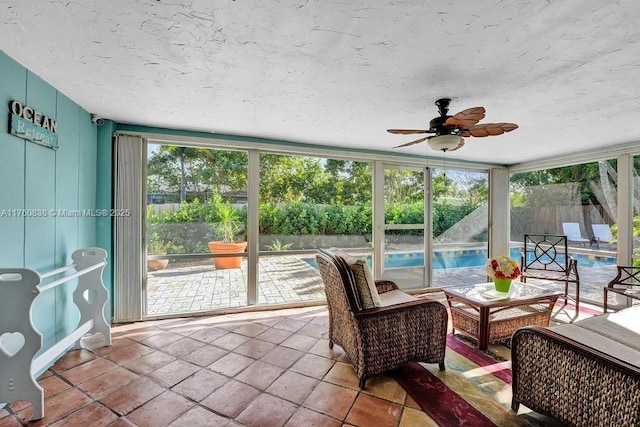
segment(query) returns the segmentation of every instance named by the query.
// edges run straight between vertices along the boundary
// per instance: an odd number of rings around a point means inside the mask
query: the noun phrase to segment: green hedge
[[[281,243],[292,243],[289,249],[310,249],[326,244],[326,236],[364,236],[369,240],[372,232],[372,205],[321,205],[299,202],[280,203],[262,203],[259,210],[259,226],[260,234],[266,236],[298,236],[294,241]],[[178,211],[154,213],[153,206],[149,207],[147,221],[149,247],[165,247],[167,253],[208,253],[207,242],[218,239],[215,232],[215,219],[217,215],[217,207],[224,202],[218,196],[205,203],[196,200],[192,202],[184,202]],[[419,224],[423,222],[423,203],[389,205],[385,211],[386,224]],[[437,236],[467,215],[470,210],[463,207],[457,208],[447,204],[436,204],[434,215],[434,234]],[[421,230],[399,230],[396,234],[422,234]],[[245,206],[240,210],[241,222],[246,224],[247,210]],[[157,238],[162,241],[157,245]]]

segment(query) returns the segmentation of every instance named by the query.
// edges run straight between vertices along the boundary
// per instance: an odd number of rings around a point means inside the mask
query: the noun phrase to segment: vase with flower
[[[518,263],[513,259],[505,255],[489,258],[486,263],[485,268],[488,275],[492,279],[497,292],[509,292],[511,281],[519,277],[520,271]]]

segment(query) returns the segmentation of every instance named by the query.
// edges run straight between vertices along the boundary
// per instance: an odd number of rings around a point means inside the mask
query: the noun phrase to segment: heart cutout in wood
[[[95,302],[97,295],[97,291],[90,289],[88,289],[84,291],[82,295],[85,300],[89,303],[92,304]]]
[[[8,332],[0,335],[0,350],[9,357],[12,357],[20,351],[24,347],[25,343],[25,338],[23,334],[19,332]]]

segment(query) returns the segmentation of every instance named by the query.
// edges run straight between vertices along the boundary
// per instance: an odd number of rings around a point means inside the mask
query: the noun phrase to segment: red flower
[[[488,259],[485,265],[485,269],[489,277],[494,277],[500,279],[516,279],[520,275],[520,271],[516,261],[506,256],[501,256],[497,257]]]

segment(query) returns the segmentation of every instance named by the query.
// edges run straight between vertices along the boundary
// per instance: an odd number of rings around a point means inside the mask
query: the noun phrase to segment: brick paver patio
[[[161,316],[169,314],[206,312],[247,306],[247,269],[246,258],[239,269],[216,270],[210,259],[182,262],[171,261],[165,270],[147,273],[147,316]],[[261,257],[259,265],[259,304],[279,304],[321,301],[325,299],[322,282],[317,269],[310,263],[304,260],[315,257],[310,255]],[[581,301],[602,303],[602,289],[615,274],[615,266],[588,267],[583,266],[578,268],[581,278]],[[477,283],[487,279],[483,267],[465,267],[447,270],[446,277],[451,284]],[[438,273],[433,277],[442,277]],[[555,283],[550,286],[561,286]]]

